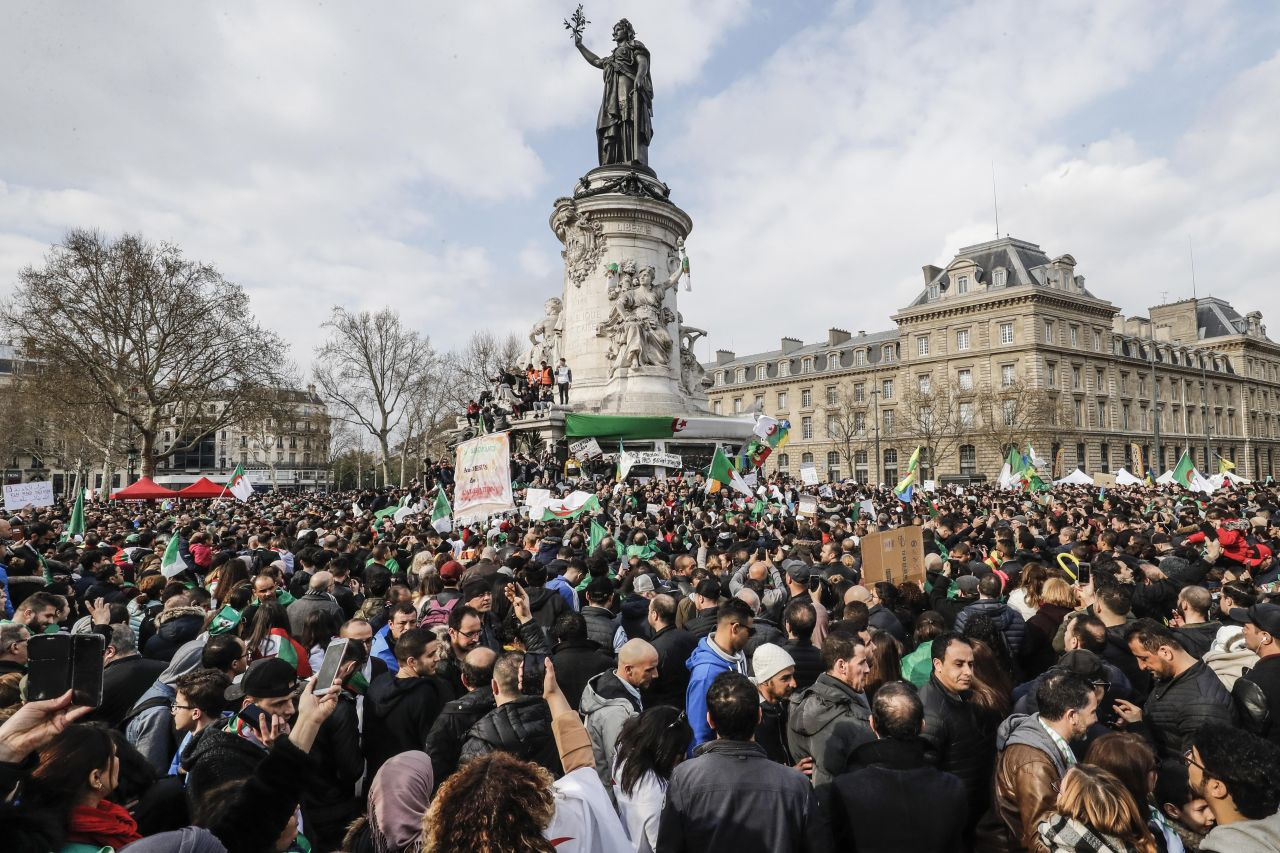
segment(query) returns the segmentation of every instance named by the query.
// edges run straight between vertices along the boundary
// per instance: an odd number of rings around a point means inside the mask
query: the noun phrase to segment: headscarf
[[[423,833],[423,819],[430,803],[434,787],[434,775],[430,757],[424,751],[407,751],[394,756],[383,765],[374,778],[369,793],[368,818],[374,849],[378,853],[417,853],[421,848]]]
[[[219,839],[206,829],[189,826],[179,830],[152,835],[130,844],[121,849],[119,853],[227,853],[226,848]]]

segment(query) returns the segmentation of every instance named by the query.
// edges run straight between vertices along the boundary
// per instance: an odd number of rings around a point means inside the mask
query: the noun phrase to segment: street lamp
[[[127,459],[127,464],[126,485],[134,483],[134,473],[139,457],[139,449],[131,442],[126,449]]]
[[[877,479],[876,483],[877,489],[883,482],[883,473],[882,469],[883,461],[880,446],[880,417],[879,400],[880,392],[878,387],[874,383],[871,392],[875,413],[874,422],[875,446]]]

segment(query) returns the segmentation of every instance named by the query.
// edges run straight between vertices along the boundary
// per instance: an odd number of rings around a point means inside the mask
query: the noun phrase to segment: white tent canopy
[[[1093,478],[1077,468],[1064,477],[1054,481],[1055,485],[1067,484],[1070,485],[1094,485]]]
[[[1121,468],[1116,474],[1116,485],[1120,486],[1135,485],[1141,484],[1145,481],[1125,469]]]

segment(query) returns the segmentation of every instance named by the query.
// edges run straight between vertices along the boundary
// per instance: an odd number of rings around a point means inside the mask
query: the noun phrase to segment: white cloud
[[[960,246],[993,238],[991,169],[997,168],[1002,232],[1039,242],[1052,255],[1071,252],[1094,292],[1132,314],[1160,301],[1191,295],[1186,240],[1195,240],[1200,289],[1276,318],[1280,303],[1263,283],[1280,258],[1272,233],[1280,196],[1276,180],[1280,123],[1272,106],[1280,93],[1279,59],[1242,71],[1197,114],[1155,148],[1139,118],[1142,92],[1161,76],[1228,67],[1236,48],[1229,7],[1209,3],[1177,8],[1140,3],[978,3],[942,6],[886,3],[841,7],[782,46],[761,68],[690,110],[682,142],[692,161],[679,177],[669,177],[696,222],[689,249],[697,259],[698,286],[681,308],[692,323],[712,327],[712,344],[744,352],[774,348],[782,334],[817,340],[829,325],[869,330],[892,328],[891,315],[919,294],[921,264],[947,262]]]

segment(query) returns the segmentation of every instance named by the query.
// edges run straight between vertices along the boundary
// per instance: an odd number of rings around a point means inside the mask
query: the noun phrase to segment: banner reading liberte
[[[503,431],[482,436],[459,444],[456,451],[454,514],[460,520],[482,519],[490,515],[514,509],[515,505],[511,484],[509,436]]]

